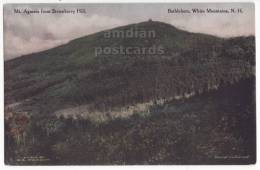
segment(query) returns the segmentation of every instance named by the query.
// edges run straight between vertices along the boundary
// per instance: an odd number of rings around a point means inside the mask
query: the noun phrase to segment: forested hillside
[[[179,164],[216,164],[220,163],[233,164],[249,164],[255,162],[255,36],[228,38],[221,38],[209,35],[189,32],[178,29],[170,24],[154,21],[148,21],[107,30],[73,40],[67,44],[38,53],[22,56],[5,62],[5,158],[7,164]],[[111,48],[120,46],[127,47],[163,47],[163,54],[105,54],[95,55],[96,47],[107,47]],[[133,27],[140,30],[153,30],[157,35],[152,38],[105,38],[103,34],[107,31],[129,30]]]

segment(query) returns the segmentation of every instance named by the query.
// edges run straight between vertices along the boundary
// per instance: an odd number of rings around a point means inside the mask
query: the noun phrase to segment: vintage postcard
[[[255,85],[255,10],[254,3],[160,3],[64,4],[60,3],[44,4],[3,4],[4,26],[4,78],[5,164],[10,165],[167,165],[256,164],[256,108]]]

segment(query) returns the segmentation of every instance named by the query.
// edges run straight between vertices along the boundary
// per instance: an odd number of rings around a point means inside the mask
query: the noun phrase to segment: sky
[[[41,51],[52,48],[59,45],[64,44],[74,39],[100,31],[113,28],[124,25],[146,21],[150,19],[168,23],[178,28],[192,32],[209,34],[222,37],[246,36],[255,34],[255,18],[254,3],[189,3],[183,4],[173,3],[147,4],[134,3],[130,4],[4,4],[4,58],[7,60],[24,55]],[[228,9],[232,8],[236,9],[241,8],[243,13],[228,14],[222,13],[206,13],[200,14],[188,13],[168,13],[168,9],[185,9],[191,10],[195,8],[204,9]],[[13,9],[28,10],[47,10],[56,9],[61,10],[65,9],[68,10],[85,9],[87,13],[45,14],[35,14],[15,13]]]

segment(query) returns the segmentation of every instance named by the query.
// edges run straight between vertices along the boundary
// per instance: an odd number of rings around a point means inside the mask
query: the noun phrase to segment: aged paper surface
[[[254,164],[256,159],[255,52],[255,32],[254,3],[166,3],[150,4],[132,3],[130,4],[4,4],[4,46],[5,124],[5,163],[9,165],[133,165],[218,164]]]

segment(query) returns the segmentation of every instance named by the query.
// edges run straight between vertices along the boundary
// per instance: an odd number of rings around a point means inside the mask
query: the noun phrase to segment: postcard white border
[[[202,170],[207,169],[216,170],[220,169],[227,170],[247,170],[245,169],[253,170],[260,169],[259,157],[260,149],[260,117],[258,113],[260,108],[260,70],[259,60],[260,54],[260,46],[259,48],[260,40],[260,5],[260,1],[254,0],[246,0],[248,1],[240,0],[217,0],[213,1],[207,0],[166,0],[162,1],[158,0],[1,0],[0,2],[1,6],[0,11],[0,17],[1,21],[0,30],[1,31],[0,38],[0,53],[1,57],[0,68],[0,113],[1,114],[0,119],[1,134],[0,139],[0,160],[1,158],[0,167],[1,170],[6,169],[11,169],[9,170],[18,169],[23,170],[38,169],[42,170],[47,168],[50,170],[58,170],[56,169],[68,170],[72,168],[75,170],[79,169],[102,170],[117,170],[121,169],[128,170],[132,169],[139,170],[149,170],[153,169],[164,170],[191,170],[189,169]],[[4,61],[3,52],[3,4],[8,3],[130,3],[135,3],[164,3],[168,2],[177,3],[195,3],[202,2],[206,3],[223,2],[255,2],[255,11],[256,13],[255,18],[256,31],[255,35],[256,39],[256,91],[257,111],[256,112],[257,122],[257,163],[254,165],[218,165],[214,166],[208,165],[198,165],[194,166],[186,165],[172,165],[140,166],[72,166],[9,166],[4,164],[4,101],[4,72],[3,65]]]

